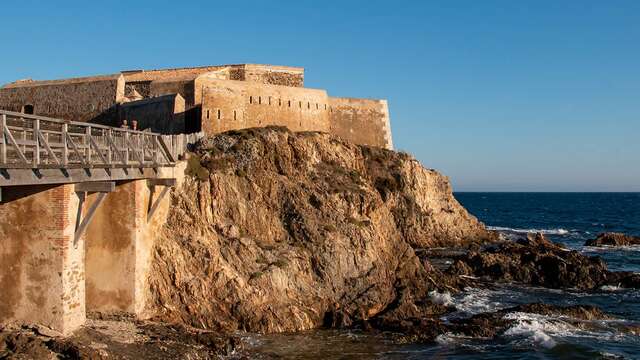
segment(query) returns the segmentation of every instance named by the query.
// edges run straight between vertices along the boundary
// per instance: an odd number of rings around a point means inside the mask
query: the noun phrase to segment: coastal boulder
[[[456,257],[454,262],[447,271],[450,274],[474,276],[492,280],[521,283],[550,288],[564,288],[593,289],[606,285],[610,285],[637,288],[639,284],[638,275],[631,272],[612,272],[608,270],[605,262],[598,256],[586,256],[577,251],[568,249],[561,245],[551,242],[541,234],[528,234],[526,238],[489,245],[478,251],[470,251]]]
[[[591,246],[595,247],[606,246],[621,246],[640,245],[640,237],[636,236],[627,235],[622,233],[606,232],[598,235],[595,239],[591,239],[586,241],[585,246]]]

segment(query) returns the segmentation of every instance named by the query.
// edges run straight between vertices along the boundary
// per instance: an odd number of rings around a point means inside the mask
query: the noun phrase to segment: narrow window
[[[207,115],[206,116],[208,120],[210,117],[210,112],[208,108],[207,110]]]
[[[252,96],[250,96],[250,104],[254,103],[252,101]]]
[[[221,110],[219,109],[218,108],[217,115],[218,120],[221,119]]]
[[[328,105],[324,104],[324,110],[327,110],[327,106]]]
[[[281,104],[281,100],[279,97],[278,102],[278,106],[279,106],[283,105]]]
[[[34,114],[34,106],[29,104],[23,106],[23,111],[21,111],[25,114]]]
[[[291,107],[291,100],[289,100],[288,103],[288,107]]]
[[[238,111],[234,110],[234,120],[237,120],[237,112]]]
[[[303,102],[299,101],[299,107],[302,108],[302,103]]]
[[[316,110],[320,109],[319,108],[319,104],[317,102],[316,104]]]
[[[310,109],[310,102],[308,102],[307,105],[308,109]]]
[[[269,96],[268,99],[268,105],[271,105],[271,96]]]
[[[261,104],[261,96],[259,96],[259,104]]]

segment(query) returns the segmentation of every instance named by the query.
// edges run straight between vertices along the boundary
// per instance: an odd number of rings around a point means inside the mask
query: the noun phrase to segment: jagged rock
[[[619,246],[640,245],[640,237],[628,235],[621,233],[606,232],[600,234],[594,239],[587,240],[585,243],[585,246],[592,246],[596,247],[601,246]]]
[[[383,315],[371,321],[372,326],[377,330],[390,331],[400,333],[396,340],[401,343],[412,342],[431,343],[435,341],[438,336],[447,333],[459,334],[471,337],[489,339],[494,338],[500,335],[517,321],[515,318],[504,316],[510,313],[530,313],[556,317],[562,316],[573,322],[608,319],[612,318],[596,307],[588,305],[562,306],[557,306],[538,303],[533,303],[513,307],[493,312],[483,313],[466,318],[453,319],[446,323],[437,318],[427,317],[390,318]]]
[[[608,271],[606,264],[601,258],[596,256],[592,257],[583,255],[579,252],[567,249],[560,245],[552,243],[541,234],[533,235],[529,234],[526,239],[515,241],[509,241],[486,247],[480,251],[471,251],[458,257],[448,270],[449,274],[469,275],[507,282],[516,282],[551,288],[565,288],[594,289],[604,285],[619,285],[627,287],[637,288],[640,282],[639,276],[630,272],[614,272]]]
[[[238,329],[263,332],[295,331],[327,325],[337,327],[359,323],[381,313],[407,316],[418,303],[428,304],[428,292],[433,289],[459,286],[459,278],[437,272],[417,257],[414,248],[432,246],[463,246],[496,240],[496,234],[487,230],[454,199],[448,179],[433,170],[423,168],[418,161],[408,155],[378,148],[354,145],[328,134],[308,132],[293,133],[283,128],[270,127],[229,132],[206,138],[195,146],[183,186],[174,192],[168,222],[155,246],[150,284],[154,309],[159,319],[203,328],[231,330]],[[416,316],[428,313],[428,306],[414,312]]]

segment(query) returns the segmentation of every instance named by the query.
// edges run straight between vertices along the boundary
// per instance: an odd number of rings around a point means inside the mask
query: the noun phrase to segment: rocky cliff
[[[328,325],[349,325],[353,319],[367,319],[396,311],[413,311],[415,302],[426,298],[427,291],[441,283],[440,274],[416,256],[416,250],[425,247],[466,245],[494,240],[495,236],[454,199],[448,178],[423,166],[409,155],[377,148],[355,145],[323,133],[293,133],[283,128],[271,127],[228,132],[204,139],[196,145],[190,159],[185,182],[173,193],[169,219],[156,243],[150,284],[153,310],[159,319],[204,328],[227,330],[241,329],[263,332],[294,331]]]

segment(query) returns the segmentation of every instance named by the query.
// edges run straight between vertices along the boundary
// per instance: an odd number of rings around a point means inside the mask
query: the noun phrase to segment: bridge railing
[[[0,110],[0,168],[114,168],[119,167],[128,168],[173,166],[176,160],[176,153],[171,150],[162,135],[156,133],[78,122],[74,122],[39,116]]]

